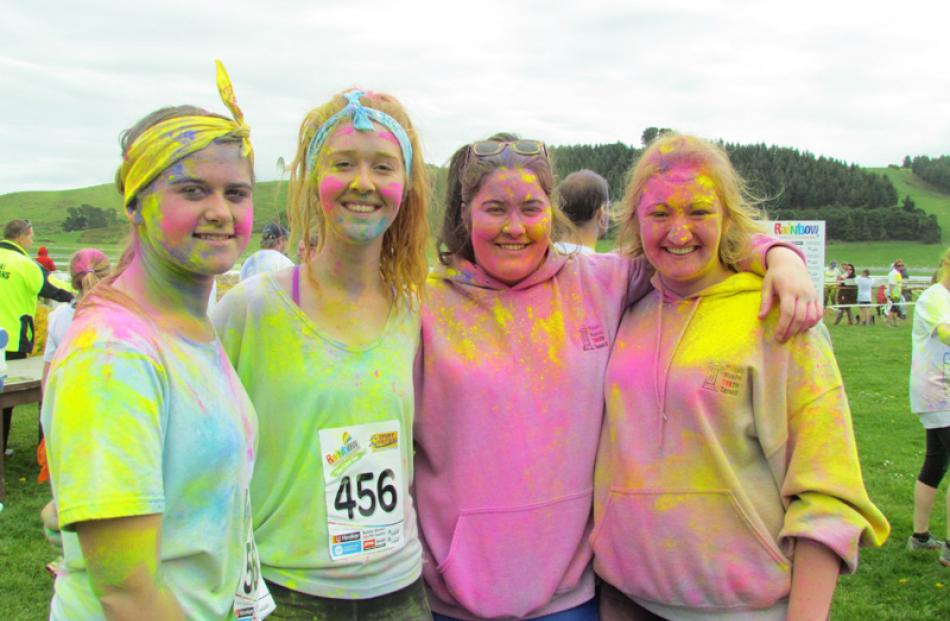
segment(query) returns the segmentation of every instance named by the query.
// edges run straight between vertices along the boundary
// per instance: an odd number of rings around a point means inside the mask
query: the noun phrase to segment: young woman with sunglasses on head
[[[602,384],[608,355],[624,307],[651,288],[645,262],[612,255],[561,255],[551,248],[552,231],[566,221],[550,198],[555,184],[551,165],[544,144],[503,134],[463,147],[452,156],[448,179],[446,213],[440,241],[442,267],[430,275],[422,318],[422,343],[417,365],[416,467],[415,490],[425,555],[424,573],[436,619],[536,618],[562,621],[597,619],[590,546],[593,472],[603,410]],[[773,249],[773,265],[787,261],[793,290],[811,291],[802,261],[791,250]],[[799,316],[785,319],[799,330],[810,309],[813,322],[818,316],[816,300],[801,304]],[[763,258],[767,244],[761,243],[757,254]]]
[[[214,321],[226,349],[260,416],[260,450],[251,486],[257,539],[263,572],[279,605],[274,619],[385,619],[416,621],[431,619],[421,578],[421,551],[410,487],[412,480],[413,361],[419,341],[419,298],[427,271],[425,255],[429,185],[417,135],[403,106],[391,95],[349,90],[309,112],[301,124],[289,190],[289,218],[296,236],[318,231],[317,245],[300,265],[244,281],[226,294],[214,311]]]
[[[595,475],[593,550],[595,571],[604,581],[600,609],[604,621],[651,618],[721,621],[797,621],[826,619],[840,568],[856,569],[859,545],[881,545],[890,528],[864,489],[844,387],[824,325],[779,344],[774,336],[779,318],[773,313],[761,320],[754,317],[761,304],[761,278],[736,271],[736,264],[760,227],[761,216],[744,196],[742,182],[722,148],[690,136],[667,134],[650,144],[633,169],[622,211],[621,247],[632,257],[646,258],[656,271],[653,291],[625,312],[610,355],[604,386],[606,410]]]
[[[56,580],[50,618],[68,620],[261,619],[274,606],[261,581],[252,535],[248,486],[255,458],[257,421],[254,411],[207,318],[206,308],[214,276],[229,270],[248,243],[252,222],[253,157],[248,132],[223,66],[218,65],[218,89],[234,120],[191,106],[163,108],[145,117],[123,135],[123,162],[115,178],[132,226],[132,237],[114,273],[85,294],[50,370],[42,412],[54,498],[63,532],[64,566]]]

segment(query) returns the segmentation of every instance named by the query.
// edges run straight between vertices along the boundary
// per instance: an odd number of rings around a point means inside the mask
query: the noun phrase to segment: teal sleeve
[[[54,494],[58,505],[60,525],[64,527],[83,521],[160,513],[164,510],[162,465],[165,421],[163,417],[164,391],[163,378],[155,359],[118,340],[82,345],[81,338],[70,341],[75,348],[53,366],[43,408],[44,427],[47,431],[47,448]]]

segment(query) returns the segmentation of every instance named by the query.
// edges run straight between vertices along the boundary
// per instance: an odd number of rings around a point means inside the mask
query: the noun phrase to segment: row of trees
[[[950,156],[943,156],[932,159],[926,156],[917,156],[911,161],[910,166],[915,175],[945,191],[950,193]]]
[[[751,193],[759,198],[771,218],[827,220],[829,239],[849,241],[914,240],[930,243],[940,243],[941,231],[935,217],[916,207],[908,196],[900,206],[898,193],[888,178],[832,158],[820,157],[794,149],[761,144],[747,145],[724,143],[724,147],[736,168],[748,183]],[[628,171],[642,150],[618,142],[613,144],[557,146],[551,148],[557,176],[562,178],[571,172],[584,168],[593,170],[608,179],[612,199],[619,201],[624,194]],[[643,132],[644,143],[669,130],[652,127]],[[940,158],[948,165],[946,170],[950,175],[950,158]]]
[[[118,215],[114,209],[102,209],[85,203],[77,207],[69,207],[67,210],[67,217],[62,224],[63,231],[68,232],[72,231],[102,228],[115,225],[120,222]]]
[[[892,183],[885,176],[867,172],[856,165],[848,165],[840,161],[789,148],[763,145],[740,145],[726,143],[725,147],[734,165],[748,182],[753,193],[767,200],[768,209],[800,209],[834,207],[875,209],[892,207],[898,203],[898,195]]]
[[[934,214],[927,214],[918,209],[911,212],[898,208],[853,209],[837,207],[829,207],[822,209],[793,209],[777,210],[768,214],[771,218],[781,220],[824,220],[826,224],[826,234],[829,239],[840,241],[915,240],[925,243],[941,243],[941,229]]]

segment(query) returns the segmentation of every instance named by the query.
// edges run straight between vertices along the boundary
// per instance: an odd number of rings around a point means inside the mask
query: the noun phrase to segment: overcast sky
[[[215,90],[213,59],[224,60],[253,135],[259,179],[277,179],[277,157],[292,158],[297,130],[304,113],[350,85],[394,94],[405,104],[422,135],[426,161],[443,165],[456,147],[503,129],[555,144],[622,142],[638,144],[644,127],[660,126],[734,142],[761,142],[797,148],[870,167],[899,162],[905,154],[950,155],[950,2],[940,1],[655,1],[618,0],[528,1],[233,0],[229,2],[82,0],[0,0],[0,194],[22,190],[71,188],[110,182],[119,161],[118,134],[146,113],[164,105],[191,103],[225,113]]]

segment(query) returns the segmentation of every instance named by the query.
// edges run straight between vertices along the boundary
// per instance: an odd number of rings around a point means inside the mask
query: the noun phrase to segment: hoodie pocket
[[[591,490],[581,493],[541,503],[518,507],[463,511],[458,518],[447,555],[437,568],[452,596],[469,612],[480,617],[522,617],[546,605],[556,593],[568,592],[576,587],[589,563],[591,554],[587,540],[589,531],[592,497]]]
[[[670,605],[700,608],[767,607],[788,594],[790,587],[790,564],[769,534],[755,525],[729,490],[611,490],[602,519],[592,536],[596,572],[610,583],[631,596]]]

